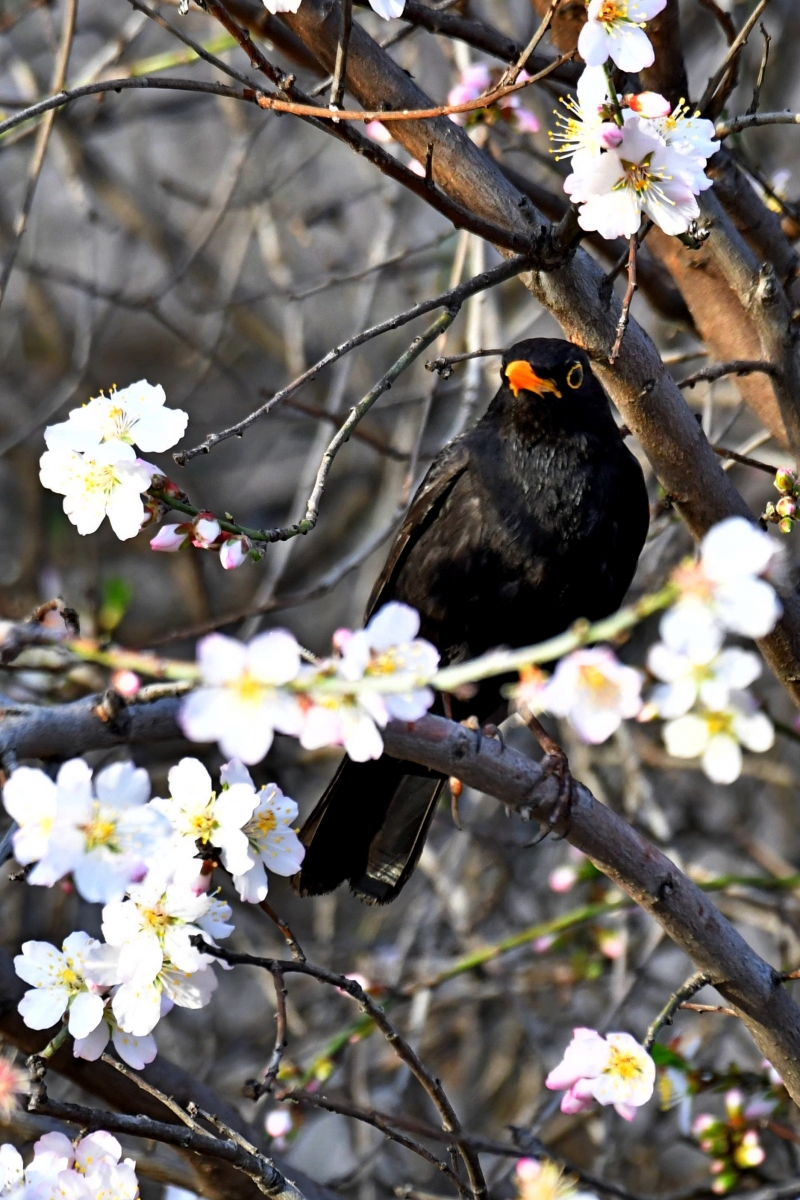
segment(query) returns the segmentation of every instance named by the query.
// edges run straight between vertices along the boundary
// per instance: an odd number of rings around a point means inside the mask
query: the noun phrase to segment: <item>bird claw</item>
[[[558,781],[558,790],[555,802],[539,835],[524,847],[529,848],[539,844],[563,821],[567,822],[565,832],[554,840],[563,840],[568,834],[571,827],[570,815],[574,792],[575,781],[570,771],[567,755],[561,747],[547,732],[535,716],[529,712],[523,716],[527,725],[545,752],[541,765],[545,778],[555,777]]]

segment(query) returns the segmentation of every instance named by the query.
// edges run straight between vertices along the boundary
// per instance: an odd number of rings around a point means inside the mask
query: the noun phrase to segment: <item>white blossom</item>
[[[699,701],[709,710],[722,710],[727,707],[732,691],[742,691],[761,675],[761,659],[755,654],[736,647],[728,647],[707,663],[697,663],[689,655],[676,652],[662,641],[649,648],[647,664],[649,669],[661,682],[650,694],[648,705],[661,717],[674,718],[684,715]]]
[[[266,898],[268,891],[267,868],[278,875],[291,876],[301,867],[305,851],[292,826],[298,815],[298,808],[295,802],[283,793],[274,783],[269,783],[255,794],[256,806],[243,829],[256,862],[245,872],[234,876],[233,881],[242,900],[255,904]],[[221,768],[221,780],[231,788],[248,784],[255,791],[250,775],[240,762],[234,760]]]
[[[141,1070],[148,1064],[154,1060],[157,1054],[155,1039],[149,1034],[139,1037],[121,1030],[109,1006],[105,1007],[103,1019],[92,1032],[83,1038],[75,1039],[73,1046],[73,1057],[96,1062],[105,1050],[110,1039],[121,1059],[136,1070]]]
[[[203,764],[196,759],[187,757],[171,768],[168,775],[170,798],[153,800],[153,806],[168,819],[173,829],[178,850],[192,858],[196,852],[199,841],[201,848],[213,847],[219,850],[223,864],[231,874],[240,875],[249,871],[256,861],[249,849],[249,842],[243,828],[252,816],[256,803],[256,795],[252,784],[236,783],[217,794],[213,791],[211,778]]]
[[[161,526],[158,531],[150,541],[150,546],[153,551],[171,553],[176,552],[182,548],[192,536],[192,526],[187,523],[182,524],[169,524]]]
[[[384,683],[391,676],[394,684],[392,692],[381,692],[380,696],[388,717],[406,721],[415,721],[425,714],[433,702],[434,696],[427,683],[438,670],[439,654],[432,644],[416,637],[420,626],[419,614],[409,606],[394,601],[385,605],[372,617],[364,630],[341,639],[341,656],[337,672],[345,679],[359,682],[359,698],[363,700],[371,681]],[[387,724],[384,718],[379,724]]]
[[[64,496],[63,510],[82,536],[96,532],[106,515],[116,536],[127,541],[140,531],[146,515],[141,495],[150,485],[154,469],[137,458],[131,446],[120,441],[101,444],[83,456],[68,448],[48,449],[40,458],[40,480],[43,486]]]
[[[760,754],[774,745],[774,728],[768,716],[758,710],[755,699],[747,692],[732,692],[724,709],[690,712],[666,723],[663,729],[664,740],[668,753],[674,757],[690,759],[700,758],[703,771],[711,781],[721,784],[730,784],[740,776],[742,767],[741,746]]]
[[[377,14],[385,19],[399,18],[403,13],[405,5],[405,0],[370,0],[371,7]],[[263,0],[264,5],[269,12],[273,14],[287,12],[296,14],[303,0]]]
[[[47,942],[29,941],[22,944],[22,954],[15,957],[14,964],[17,975],[33,986],[19,1002],[18,1009],[26,1025],[34,1029],[49,1029],[58,1022],[65,1012],[69,1011],[68,1026],[70,1034],[76,1039],[88,1036],[102,1020],[105,1001],[91,986],[85,975],[87,955],[100,944],[84,932],[75,932],[66,937],[61,951]]]
[[[610,58],[625,72],[636,73],[654,62],[653,46],[641,26],[664,9],[667,0],[589,0],[587,20],[581,31],[578,42],[578,51],[588,66],[601,66]]]
[[[603,647],[575,650],[560,661],[553,675],[543,689],[542,702],[546,710],[560,717],[566,717],[581,738],[588,743],[602,743],[615,732],[623,719],[637,716],[642,706],[640,693],[642,680],[640,673],[634,669],[620,664],[613,652]]]
[[[653,1093],[655,1080],[655,1063],[646,1050],[629,1033],[610,1033],[603,1037],[593,1029],[577,1028],[560,1064],[550,1072],[545,1082],[546,1087],[555,1090],[567,1089],[561,1103],[561,1110],[566,1113],[576,1113],[592,1107],[593,1101],[613,1106],[624,1119],[632,1120],[638,1107],[648,1102]]]
[[[251,545],[249,539],[243,536],[228,537],[221,545],[219,551],[220,562],[224,570],[231,570],[238,569],[248,558]]]
[[[633,116],[620,131],[622,135],[619,145],[592,159],[582,155],[577,163],[573,157],[573,173],[565,180],[564,189],[580,207],[578,220],[583,230],[599,232],[604,238],[630,237],[638,232],[643,214],[649,217],[668,234],[679,234],[687,231],[691,222],[700,215],[696,197],[696,168],[692,162],[671,148],[639,117]]]
[[[568,114],[556,113],[556,131],[550,133],[551,140],[559,144],[555,151],[557,158],[572,158],[576,155],[597,158],[608,145],[603,136],[608,130],[610,122],[607,113],[610,97],[608,78],[603,67],[585,67],[578,80],[576,98],[569,97],[561,98]],[[574,162],[573,169],[577,169],[578,164]]]
[[[21,864],[37,863],[28,878],[30,883],[50,886],[66,875],[72,874],[79,893],[88,901],[102,903],[122,898],[129,882],[146,874],[147,862],[170,832],[169,824],[147,801],[150,790],[149,775],[129,762],[116,763],[92,777],[92,770],[83,759],[72,759],[61,766],[55,783],[40,769],[22,767],[13,772],[5,786],[3,796],[6,809],[20,825],[14,836],[14,853]]]
[[[68,450],[91,455],[103,444],[115,447],[137,445],[144,452],[165,452],[179,441],[186,429],[188,414],[182,410],[165,408],[165,392],[159,384],[154,386],[142,380],[123,389],[91,399],[88,404],[71,411],[67,421],[45,428],[45,441],[49,450]]]
[[[275,731],[298,736],[302,728],[302,716],[298,700],[280,687],[297,678],[300,667],[300,653],[296,640],[287,630],[274,630],[256,637],[247,645],[219,634],[212,634],[201,641],[197,649],[202,685],[186,697],[181,707],[179,719],[184,732],[191,741],[218,742],[223,754],[249,764],[258,762],[265,757],[271,745]]]

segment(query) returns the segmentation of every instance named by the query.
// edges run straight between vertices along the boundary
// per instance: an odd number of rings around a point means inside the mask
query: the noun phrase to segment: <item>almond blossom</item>
[[[49,450],[64,449],[91,455],[102,443],[117,449],[135,444],[144,452],[164,452],[174,446],[182,437],[188,422],[188,414],[182,410],[166,408],[164,388],[142,380],[121,390],[112,390],[109,396],[102,395],[71,411],[67,421],[45,428],[45,441]]]
[[[761,660],[756,654],[734,647],[724,649],[708,663],[698,664],[689,656],[675,651],[663,642],[658,642],[649,649],[647,662],[648,668],[661,681],[650,694],[648,706],[661,717],[676,718],[688,712],[699,700],[706,709],[722,710],[728,705],[732,691],[742,691],[761,675]]]
[[[522,106],[520,98],[516,93],[510,93],[489,104],[486,109],[449,114],[451,120],[460,125],[469,125],[483,120],[490,122],[499,117],[523,132],[534,133],[539,131],[539,123],[534,114]],[[448,92],[447,106],[455,107],[476,100],[491,88],[493,82],[501,80],[498,72],[492,73],[484,62],[469,65],[461,72],[458,83]],[[524,70],[519,73],[518,82],[525,82],[530,76]]]
[[[65,939],[61,951],[47,942],[29,941],[22,944],[22,954],[15,957],[14,964],[17,975],[32,986],[17,1005],[25,1024],[31,1029],[50,1029],[68,1011],[68,1026],[70,1034],[76,1039],[87,1037],[102,1021],[105,1002],[85,976],[86,958],[100,944],[84,932],[74,932]]]
[[[269,783],[257,792],[248,771],[241,762],[234,760],[222,767],[221,778],[226,787],[249,786],[255,794],[256,805],[242,830],[248,840],[251,855],[256,861],[246,872],[232,876],[241,900],[256,904],[267,897],[268,891],[268,878],[266,868],[278,875],[290,876],[300,869],[306,851],[291,825],[298,816],[298,808],[295,802],[284,794],[274,783]]]
[[[562,103],[567,110],[566,116],[556,110],[556,131],[549,133],[550,139],[557,144],[553,151],[558,159],[584,155],[591,159],[598,157],[609,145],[607,138],[610,129],[617,129],[612,120],[611,100],[608,78],[603,67],[586,67],[577,81],[577,98],[562,96]],[[573,169],[577,169],[577,164],[573,162]]]
[[[643,214],[649,217],[668,234],[683,234],[700,214],[696,199],[697,173],[694,163],[667,145],[639,117],[633,116],[622,128],[619,144],[591,161],[582,158],[564,184],[564,189],[580,207],[578,219],[583,230],[599,232],[604,238],[630,237],[638,232]]]
[[[399,18],[403,13],[405,5],[405,0],[369,0],[371,7],[377,14],[385,19]],[[297,13],[302,0],[263,0],[264,5],[270,13],[275,14],[286,12]]]
[[[728,703],[718,710],[703,709],[680,716],[664,725],[663,736],[668,753],[674,757],[691,759],[700,758],[703,771],[711,781],[721,784],[730,784],[738,778],[742,769],[742,746],[756,753],[763,753],[774,745],[774,728],[768,716],[759,710],[754,698],[748,692],[730,692]]]
[[[96,1062],[105,1050],[110,1040],[121,1059],[136,1070],[141,1070],[157,1057],[157,1049],[155,1039],[149,1034],[138,1037],[121,1030],[110,1007],[106,1005],[102,1019],[92,1032],[82,1038],[75,1039],[73,1046],[73,1057]]]
[[[162,525],[150,541],[150,546],[152,550],[159,552],[173,553],[181,549],[191,540],[193,533],[192,523],[187,522],[180,524],[170,524]]]
[[[48,449],[40,458],[40,481],[44,487],[64,496],[62,508],[82,536],[94,533],[107,515],[113,531],[120,540],[128,540],[140,532],[146,516],[141,494],[150,486],[154,469],[138,459],[133,448],[125,443],[110,442],[99,445],[85,456],[66,448]]]
[[[129,883],[147,873],[147,860],[170,834],[169,823],[147,801],[151,788],[148,773],[128,762],[115,763],[92,778],[92,770],[83,759],[72,759],[61,766],[55,783],[40,769],[23,767],[13,771],[3,790],[4,806],[20,827],[13,836],[14,854],[21,864],[37,863],[27,880],[32,884],[50,886],[70,873],[81,896],[91,902],[104,903],[123,896]]]
[[[578,1189],[576,1179],[564,1173],[564,1169],[553,1161],[522,1158],[517,1161],[514,1180],[519,1200],[597,1200],[595,1194]]]
[[[218,795],[214,792],[210,775],[199,760],[186,757],[168,772],[170,798],[153,800],[153,806],[169,821],[174,832],[173,844],[180,853],[193,858],[198,848],[202,851],[213,848],[219,851],[224,867],[234,875],[243,875],[255,865],[257,859],[250,852],[248,838],[243,828],[252,817],[257,801],[252,781],[232,783]]]
[[[588,66],[601,66],[610,58],[623,72],[636,73],[653,64],[655,50],[641,26],[664,9],[668,0],[588,0],[587,20],[581,31],[578,42],[578,51]]]
[[[558,717],[567,718],[580,737],[588,743],[600,743],[608,739],[616,730],[624,718],[636,717],[642,707],[641,692],[642,676],[636,669],[621,665],[611,650],[603,647],[575,650],[561,660],[542,693],[542,703],[545,709]]]
[[[561,1101],[561,1111],[572,1114],[591,1108],[594,1100],[605,1106],[611,1104],[625,1120],[633,1120],[636,1108],[648,1102],[653,1093],[655,1078],[655,1063],[646,1050],[629,1033],[611,1033],[603,1037],[593,1029],[576,1028],[562,1060],[548,1075],[545,1084],[551,1090],[567,1089]]]
[[[11,1058],[3,1054],[0,1058],[0,1122],[7,1123],[17,1104],[17,1098],[20,1094],[29,1092],[29,1078],[27,1074],[15,1066]],[[3,1163],[0,1159],[0,1170]],[[0,1183],[0,1192],[3,1187]]]
[[[743,517],[731,517],[713,526],[702,541],[699,562],[680,567],[674,577],[681,591],[680,600],[661,618],[660,631],[662,640],[671,650],[688,656],[698,663],[708,663],[720,649],[727,631],[755,638],[764,637],[772,631],[781,615],[782,607],[774,587],[764,576],[779,570],[782,557],[782,545]]]
[[[242,535],[227,538],[220,546],[219,551],[220,563],[225,570],[235,570],[247,560],[251,544],[248,538]]]
[[[257,763],[265,757],[272,743],[275,730],[298,737],[302,727],[302,716],[298,700],[282,687],[295,679],[300,671],[300,651],[294,636],[286,630],[275,630],[257,636],[248,645],[219,634],[212,634],[199,642],[198,659],[202,685],[186,697],[181,708],[179,718],[183,731],[190,740],[202,742],[218,742],[222,753],[229,758],[237,758],[247,764]]]

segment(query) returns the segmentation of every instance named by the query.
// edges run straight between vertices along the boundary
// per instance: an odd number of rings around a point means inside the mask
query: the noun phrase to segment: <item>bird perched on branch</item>
[[[648,497],[641,469],[623,441],[587,355],[568,341],[530,338],[513,346],[503,357],[499,390],[481,420],[442,449],[418,490],[371,596],[367,615],[389,600],[399,600],[420,611],[420,636],[435,644],[445,665],[465,661],[501,644],[519,648],[557,635],[581,617],[596,621],[618,609],[632,580],[649,523]],[[444,779],[423,767],[387,757],[361,764],[345,759],[300,833],[307,854],[293,885],[303,896],[327,893],[346,880],[361,900],[387,904],[397,896],[418,862]],[[502,714],[501,680],[485,680],[469,700],[450,699],[453,717],[476,716],[483,722]]]

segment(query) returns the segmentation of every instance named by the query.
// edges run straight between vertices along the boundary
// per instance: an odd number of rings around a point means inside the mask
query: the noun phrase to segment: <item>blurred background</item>
[[[186,447],[247,414],[331,348],[355,333],[500,261],[495,249],[461,232],[340,144],[298,121],[211,96],[132,91],[81,100],[59,112],[0,315],[0,618],[14,620],[56,594],[79,610],[83,631],[190,659],[198,630],[214,626],[238,637],[286,624],[313,653],[324,653],[337,626],[357,627],[401,509],[439,448],[481,413],[498,386],[498,359],[474,359],[443,379],[417,362],[379,402],[336,460],[313,534],[269,547],[263,561],[226,573],[213,553],[153,554],[147,533],[121,544],[107,526],[82,539],[37,478],[44,428],[101,390],[145,378],[190,415]],[[459,831],[443,803],[419,869],[396,905],[366,909],[346,892],[303,902],[272,876],[270,899],[314,961],[363,976],[398,1000],[397,1017],[472,1131],[508,1141],[510,1125],[533,1132],[557,1153],[640,1194],[702,1195],[710,1188],[709,1162],[690,1133],[684,1071],[662,1077],[662,1096],[627,1126],[609,1110],[566,1118],[542,1083],[577,1025],[628,1030],[638,1038],[692,966],[642,913],[619,904],[620,894],[562,842],[526,848],[532,832],[490,798],[465,794]],[[755,689],[779,725],[775,749],[746,761],[737,784],[714,786],[694,764],[668,759],[655,728],[626,726],[603,747],[588,748],[554,725],[577,776],[699,879],[791,876],[800,862],[799,751],[792,707],[766,674]],[[346,356],[244,434],[180,469],[168,455],[151,456],[199,505],[256,528],[284,525],[301,517],[323,450],[346,414],[425,325],[424,318]],[[343,1038],[357,1014],[353,1003],[308,979],[290,981],[288,1070],[356,1103],[431,1119],[429,1104],[377,1036]],[[262,1126],[277,1102],[243,1100],[243,1082],[263,1070],[272,1048],[274,1003],[269,978],[240,967],[202,1012],[175,1010],[159,1027],[160,1051],[210,1083]],[[356,1121],[292,1107],[288,1160],[358,1200],[439,1193],[443,1185],[431,1168]],[[69,84],[159,72],[202,79],[222,77],[125,0],[81,0],[67,76]],[[731,1017],[683,1013],[675,1021],[676,1051],[697,1073],[693,1112],[723,1112],[721,1094],[737,1078],[755,1096],[769,1084],[756,1049]],[[0,108],[5,116],[48,94],[63,5],[32,0],[0,0]],[[510,345],[521,337],[560,335],[553,320],[516,279],[469,302],[432,356]],[[553,107],[566,88],[550,81],[522,95],[541,132],[502,120],[470,126],[471,135],[507,168],[559,199],[563,172],[548,150]],[[12,953],[29,937],[59,942],[73,928],[99,931],[99,911],[72,894],[27,888],[1,871],[2,944]],[[779,966],[798,966],[798,890],[754,888],[733,881],[717,900],[760,954]],[[790,238],[800,234],[792,202],[800,196],[800,132],[779,127],[746,133],[736,144],[752,185],[778,213]],[[680,379],[712,360],[665,271],[644,254],[652,273],[632,307]],[[735,382],[724,380],[685,392],[712,441],[780,466],[787,458],[743,403]],[[771,47],[761,95],[762,110],[799,107],[800,6],[793,0],[773,0],[762,19]],[[681,7],[691,95],[697,97],[725,53],[725,18],[739,28],[754,5],[685,0]],[[54,674],[45,651],[30,651],[0,676],[4,700],[55,703],[105,687],[107,675],[92,666]],[[438,104],[480,54],[417,29],[390,51]],[[335,768],[338,751],[307,752],[280,736],[255,779],[274,780],[308,812]],[[657,586],[691,546],[644,463],[655,517],[633,591]],[[26,188],[36,121],[0,137],[0,239],[7,254]],[[526,0],[464,0],[454,6],[524,43],[540,19]],[[162,15],[224,59],[246,70],[246,58],[201,10],[161,2]],[[742,1176],[741,1187],[800,1175],[797,1140],[761,1129],[766,1162]],[[283,942],[263,913],[238,905],[233,948],[278,953]],[[134,759],[151,770],[154,795],[165,795],[167,769],[189,748],[178,743],[134,750]],[[762,34],[748,47],[727,112],[745,112],[762,62]],[[776,496],[769,475],[734,464],[734,477],[756,515]],[[497,1196],[510,1195],[514,1158],[486,1159]],[[355,18],[381,41],[405,28],[358,6]],[[645,625],[620,653],[640,666],[656,628]],[[271,52],[310,92],[320,77]],[[510,722],[508,739],[537,757],[534,739]],[[10,1136],[21,1143],[32,1134],[20,1116]],[[204,757],[213,774],[222,760],[211,750]]]

